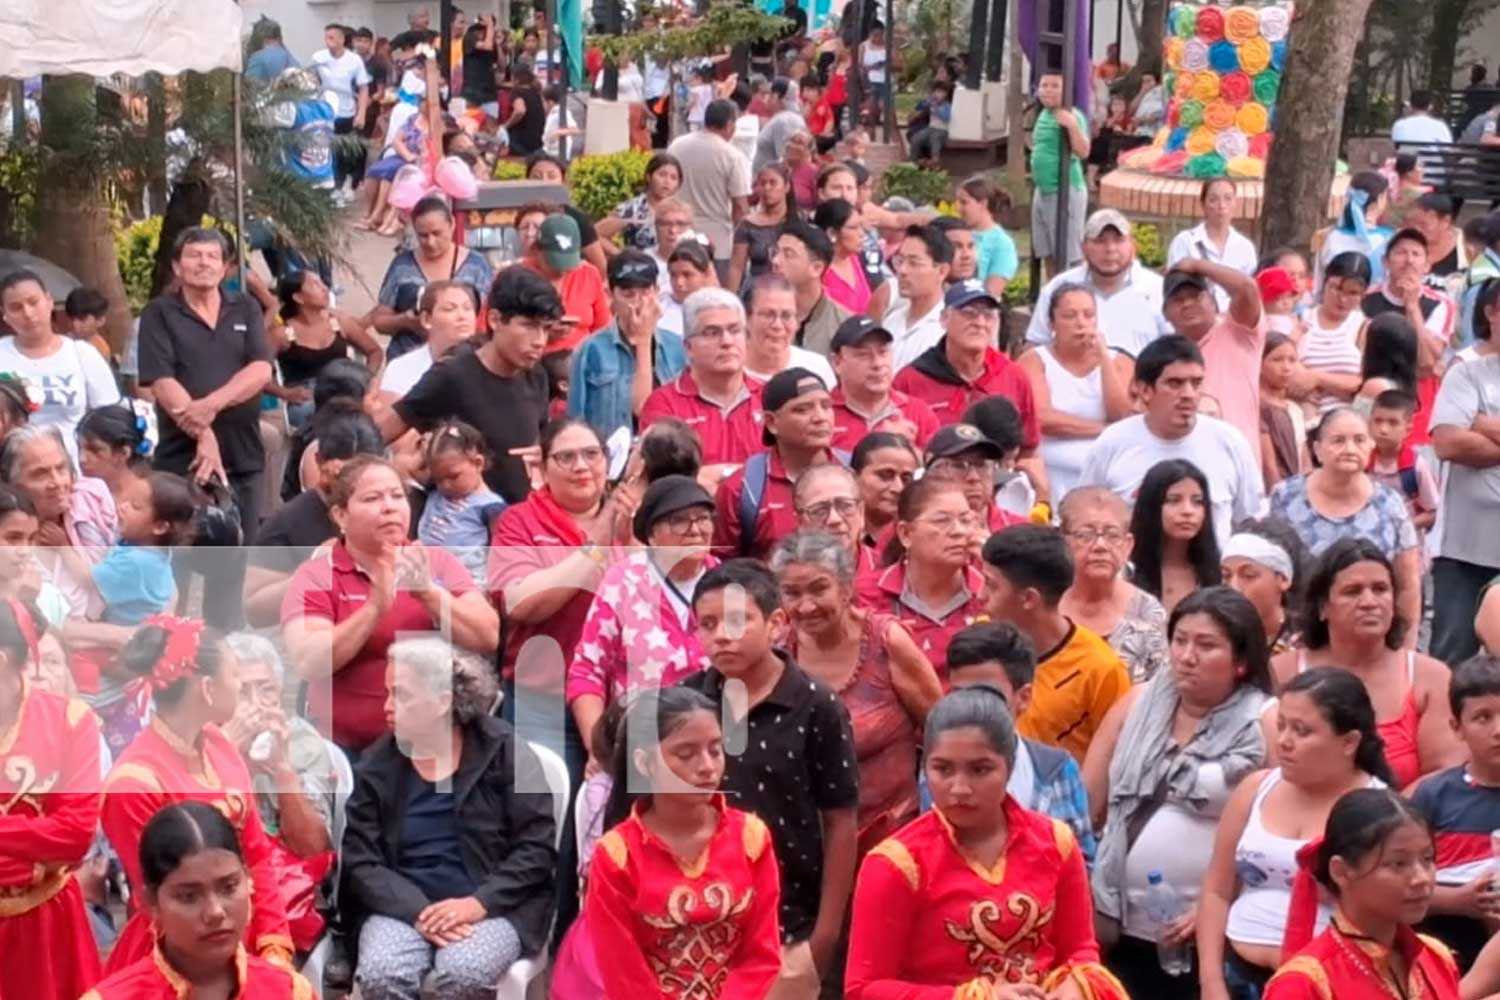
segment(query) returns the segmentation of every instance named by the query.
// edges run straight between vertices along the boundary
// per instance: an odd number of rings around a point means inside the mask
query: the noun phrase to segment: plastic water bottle
[[[1167,944],[1164,939],[1166,928],[1186,911],[1187,907],[1160,871],[1155,870],[1148,872],[1148,886],[1145,902],[1145,907],[1157,930],[1157,951],[1162,970],[1173,977],[1191,973],[1192,962],[1189,942]]]

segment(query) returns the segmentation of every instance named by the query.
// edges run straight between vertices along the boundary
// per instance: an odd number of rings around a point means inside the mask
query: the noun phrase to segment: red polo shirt
[[[926,403],[943,426],[959,422],[965,410],[976,401],[994,395],[1003,395],[1016,406],[1022,421],[1024,435],[1023,448],[1035,448],[1039,442],[1039,422],[1030,383],[1020,367],[993,348],[986,349],[983,372],[971,383],[955,371],[945,355],[946,337],[896,374],[893,387]]]
[[[897,618],[932,664],[946,690],[948,684],[946,658],[947,647],[956,633],[976,621],[984,613],[983,596],[983,575],[973,564],[965,569],[968,597],[942,610],[919,607],[912,596],[905,593],[905,563],[900,563],[863,572],[856,577],[855,591],[857,603],[868,610],[892,614]]]
[[[321,730],[330,727],[333,741],[346,748],[362,749],[387,732],[385,717],[387,650],[392,643],[409,634],[434,631],[439,624],[414,593],[398,590],[392,605],[355,657],[332,675],[330,682],[309,684],[308,709],[312,720]],[[297,569],[281,605],[282,624],[299,617],[317,617],[338,625],[358,611],[370,597],[371,581],[365,571],[356,565],[342,540],[317,552]],[[433,582],[456,597],[477,590],[470,574],[454,555],[441,548],[423,546]]]
[[[916,439],[914,443],[919,450],[924,449],[929,439],[941,426],[937,417],[926,403],[903,392],[891,390],[886,405],[877,413],[869,418],[849,408],[842,387],[836,386],[831,392],[836,427],[833,448],[851,453],[862,438],[872,432],[884,429],[881,425],[892,420],[908,420],[916,427]]]
[[[776,543],[797,530],[798,521],[794,506],[794,483],[788,474],[777,449],[767,449],[768,459],[766,477],[748,551],[740,550],[743,528],[740,518],[740,504],[744,491],[746,470],[743,466],[719,484],[715,499],[716,513],[713,546],[722,559],[743,555],[765,560]],[[838,457],[831,453],[826,456],[827,462],[838,462]]]
[[[751,455],[763,449],[761,397],[762,384],[747,376],[740,398],[727,409],[703,397],[689,371],[684,371],[678,378],[657,388],[647,399],[640,415],[640,427],[642,432],[660,417],[673,417],[681,420],[697,434],[701,442],[704,464],[742,463]]]

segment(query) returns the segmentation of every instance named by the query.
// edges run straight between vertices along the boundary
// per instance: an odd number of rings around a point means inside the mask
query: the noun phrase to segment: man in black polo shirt
[[[524,456],[538,445],[541,427],[546,423],[549,403],[549,377],[539,363],[547,345],[549,328],[562,316],[562,302],[549,280],[523,266],[503,269],[491,287],[488,303],[491,338],[478,348],[461,347],[429,369],[406,395],[382,412],[377,421],[386,441],[393,441],[411,428],[425,431],[450,418],[465,421],[481,432],[492,456],[484,474],[487,485],[512,505],[525,499],[531,489]]]
[[[273,374],[261,307],[249,296],[220,289],[226,273],[226,241],[218,231],[195,227],[180,233],[173,248],[173,270],[179,289],[152,300],[141,313],[139,331],[139,382],[154,391],[160,436],[154,459],[155,468],[195,478],[201,484],[218,477],[228,483],[238,506],[246,545],[253,543],[259,520],[259,501],[265,458],[259,431],[259,396]],[[205,549],[193,568],[205,575],[204,615],[208,623],[231,631],[242,623],[240,600],[244,570],[244,553]]]
[[[787,623],[775,577],[757,560],[735,558],[707,572],[696,587],[693,599],[699,637],[713,668],[686,682],[721,704],[728,746],[744,746],[740,754],[727,756],[723,789],[734,807],[757,814],[771,830],[781,872],[780,918],[784,949],[782,972],[769,996],[774,1000],[812,1000],[819,994],[820,978],[834,971],[845,914],[853,884],[857,853],[858,770],[849,715],[835,693],[806,674],[783,652],[773,648],[773,636]]]

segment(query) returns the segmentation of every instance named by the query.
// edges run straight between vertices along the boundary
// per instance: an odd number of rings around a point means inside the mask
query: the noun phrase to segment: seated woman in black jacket
[[[424,978],[432,971],[436,995],[451,1000],[494,998],[497,982],[514,960],[541,951],[552,919],[556,870],[555,829],[551,797],[546,788],[540,762],[506,722],[487,714],[496,694],[491,671],[480,661],[436,637],[397,641],[389,650],[386,713],[394,731],[373,744],[362,754],[349,807],[343,845],[345,897],[359,921],[356,981],[365,1000],[418,1000]]]

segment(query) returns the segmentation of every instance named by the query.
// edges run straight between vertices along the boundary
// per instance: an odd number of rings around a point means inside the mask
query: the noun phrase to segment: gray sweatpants
[[[376,914],[365,921],[359,936],[359,960],[355,979],[364,1000],[420,1000],[423,980],[432,971],[435,995],[447,1000],[493,1000],[501,977],[520,956],[520,944],[516,931],[506,918],[489,918],[473,925],[474,931],[466,940],[436,949],[408,923]]]

